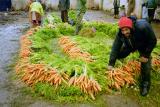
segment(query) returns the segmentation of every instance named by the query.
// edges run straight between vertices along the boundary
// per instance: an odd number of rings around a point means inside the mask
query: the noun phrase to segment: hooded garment
[[[44,13],[42,5],[38,2],[33,2],[30,6],[30,11],[32,12],[36,12],[40,14],[42,17],[44,14]]]

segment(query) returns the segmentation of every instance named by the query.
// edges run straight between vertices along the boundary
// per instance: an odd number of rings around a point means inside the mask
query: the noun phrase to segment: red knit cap
[[[122,19],[121,17],[118,23],[120,29],[124,27],[128,27],[132,29],[132,20],[126,17],[122,17]]]

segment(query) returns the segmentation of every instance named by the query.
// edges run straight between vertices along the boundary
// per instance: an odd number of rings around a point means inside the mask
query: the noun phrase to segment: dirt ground
[[[33,96],[31,90],[26,87],[20,80],[14,78],[16,78],[16,77],[13,69],[11,69],[14,63],[15,63],[15,59],[18,55],[19,47],[19,39],[22,34],[30,27],[28,22],[27,13],[23,12],[11,12],[6,15],[4,13],[0,13],[0,65],[0,107],[91,107],[95,106],[102,107],[139,107],[138,103],[134,101],[135,100],[129,98],[125,98],[120,95],[104,95],[99,99],[102,99],[99,104],[53,104],[53,102],[47,101],[41,97]],[[109,16],[105,12],[99,11],[88,11],[85,16],[85,19],[89,21],[97,20],[99,21],[114,22],[118,21]],[[153,24],[153,28],[158,36],[159,38],[160,36],[160,31],[157,29],[160,29],[160,24]]]

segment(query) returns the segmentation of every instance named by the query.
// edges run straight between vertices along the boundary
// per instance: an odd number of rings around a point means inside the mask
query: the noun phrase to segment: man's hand
[[[110,71],[114,70],[114,67],[109,65],[107,68],[109,72]]]
[[[139,61],[144,63],[148,62],[148,58],[146,58],[142,56],[143,57],[140,57]]]

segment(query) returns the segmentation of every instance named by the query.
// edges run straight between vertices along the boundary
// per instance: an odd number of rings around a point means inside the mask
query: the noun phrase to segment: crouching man
[[[123,17],[119,20],[118,24],[119,26],[119,30],[117,33],[115,40],[113,44],[108,67],[109,70],[112,70],[114,66],[117,59],[125,58],[126,57],[132,52],[136,51],[136,50],[140,53],[140,57],[139,60],[141,63],[141,82],[140,93],[142,96],[146,96],[148,94],[150,87],[151,82],[150,78],[151,64],[151,53],[157,42],[157,40],[155,34],[150,25],[145,19],[137,20],[133,23],[133,22],[130,18],[124,17]]]

